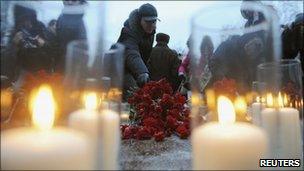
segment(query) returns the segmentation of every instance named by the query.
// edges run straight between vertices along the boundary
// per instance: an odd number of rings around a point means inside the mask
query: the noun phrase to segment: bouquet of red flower
[[[128,101],[131,107],[131,113],[130,117],[131,123],[130,125],[121,125],[122,139],[129,139],[133,138],[139,140],[150,139],[154,136],[155,141],[160,141],[164,140],[165,136],[169,136],[175,132],[181,139],[187,138],[190,134],[190,122],[189,115],[190,111],[188,107],[185,106],[186,101],[185,97],[178,93],[174,94],[172,89],[169,83],[164,79],[157,81],[152,81],[146,84],[141,88],[137,90],[133,93],[133,96],[128,99]]]

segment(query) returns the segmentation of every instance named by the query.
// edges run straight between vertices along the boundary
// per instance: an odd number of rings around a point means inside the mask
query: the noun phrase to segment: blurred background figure
[[[51,71],[54,72],[56,66],[55,61],[56,61],[60,60],[58,59],[60,55],[59,50],[59,42],[58,42],[56,30],[57,20],[53,19],[48,23],[48,26],[46,32],[46,41],[47,39],[46,47],[47,45],[46,51],[48,55],[51,60]]]
[[[62,11],[62,12],[57,21],[56,30],[59,46],[59,57],[55,60],[56,69],[54,69],[58,72],[64,72],[65,62],[65,57],[68,44],[72,41],[77,40],[83,40],[87,38],[86,31],[84,23],[83,18],[85,12],[85,8],[87,3],[85,0],[65,0],[63,1],[64,7]]]
[[[190,90],[189,76],[190,58],[190,42],[191,34],[188,39],[186,44],[189,50],[186,56],[184,57],[183,58],[181,63],[178,69],[178,77],[179,81],[182,85],[181,86],[181,90],[179,90],[183,95],[187,94],[187,91]]]
[[[201,83],[200,81],[201,86],[201,90],[204,90],[206,86],[210,80],[212,76],[212,74],[209,68],[209,64],[214,50],[214,46],[210,36],[207,35],[203,37],[200,47],[200,51],[201,55],[199,65],[201,67],[198,71],[200,75],[200,77]]]
[[[245,92],[251,88],[252,81],[256,80],[256,68],[258,64],[262,63],[265,56],[273,56],[270,51],[267,51],[267,49],[271,49],[270,44],[266,42],[265,31],[261,30],[251,32],[240,35],[231,35],[217,47],[209,63],[209,68],[211,72],[212,76],[207,86],[207,87],[212,86],[214,82],[221,79],[226,78],[234,79],[237,83],[240,93]],[[265,21],[265,18],[261,12],[255,11],[252,9],[248,10],[244,5],[248,5],[244,0],[241,6],[240,13],[242,14],[243,18],[247,20],[244,26],[245,28],[252,27],[261,23]],[[262,2],[258,1],[251,1],[255,4],[258,5]],[[240,72],[242,71],[249,71],[247,72]]]
[[[289,25],[284,26],[284,29],[282,33],[283,54],[283,59],[292,59],[296,58],[301,61],[302,69],[304,72],[304,44],[303,46],[304,38],[303,39],[304,31],[304,13],[300,13],[295,16],[295,17],[294,21]]]
[[[51,68],[50,63],[50,59],[47,55],[45,51],[46,46],[46,38],[45,34],[46,32],[46,28],[43,23],[37,20],[36,11],[32,9],[19,5],[15,5],[14,9],[15,23],[15,32],[13,38],[13,42],[16,47],[17,57],[17,64],[22,71],[33,72],[43,69],[48,70]]]
[[[156,81],[161,80],[159,79],[165,78],[168,80],[172,87],[174,91],[176,91],[179,85],[178,76],[178,68],[181,62],[178,58],[178,54],[173,50],[168,47],[169,39],[170,41],[170,36],[166,34],[162,33],[158,33],[156,36],[156,41],[157,43],[151,52],[150,58],[148,62],[148,67],[150,72],[151,78],[151,80]]]

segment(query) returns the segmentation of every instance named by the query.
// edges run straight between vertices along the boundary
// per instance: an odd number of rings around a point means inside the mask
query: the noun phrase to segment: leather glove
[[[149,81],[149,74],[147,73],[143,73],[139,75],[136,81],[139,87],[145,86],[143,85]]]
[[[184,73],[180,72],[178,76],[178,80],[181,82],[185,82],[186,78]]]

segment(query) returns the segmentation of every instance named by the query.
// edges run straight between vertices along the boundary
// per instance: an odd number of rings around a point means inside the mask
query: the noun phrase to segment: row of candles
[[[282,95],[280,91],[276,96],[268,92],[264,101],[258,101],[252,104],[252,109],[253,123],[258,126],[261,126],[267,133],[269,137],[270,151],[269,157],[274,158],[292,158],[303,159],[303,148],[302,135],[300,111],[302,110],[302,105],[298,106],[293,106],[286,95]],[[301,99],[300,103],[303,103],[303,99]],[[300,102],[297,100],[296,104]]]
[[[108,103],[103,103],[103,108],[100,112],[97,108],[98,104],[98,99],[96,93],[92,92],[87,92],[84,96],[84,108],[71,113],[68,120],[68,127],[59,126],[53,127],[55,119],[56,105],[51,88],[47,85],[42,85],[32,99],[30,107],[32,114],[33,127],[23,127],[6,130],[1,132],[1,165],[2,169],[61,169],[80,169],[84,170],[99,169],[118,169],[118,157],[120,141],[119,114],[114,110],[104,106],[116,106]]]
[[[84,108],[71,113],[68,122],[70,128],[64,127],[58,127],[52,128],[55,118],[55,114],[56,105],[50,88],[44,86],[40,88],[31,105],[33,124],[33,128],[17,128],[1,132],[1,164],[3,169],[91,169],[95,168],[110,169],[118,169],[118,156],[120,140],[119,121],[119,115],[113,110],[107,108],[114,105],[105,102],[101,103],[104,108],[100,111],[97,110],[98,100],[96,93],[92,92],[85,93],[84,100]],[[274,101],[270,93],[266,99],[266,105],[260,102],[256,102],[252,104],[252,114],[254,124],[242,122],[236,122],[236,113],[239,111],[246,111],[246,104],[243,98],[239,98],[233,103],[226,96],[220,96],[217,100],[217,107],[219,122],[215,121],[204,124],[194,129],[191,137],[193,148],[193,169],[258,169],[259,159],[267,157],[301,158],[302,152],[302,144],[299,111],[290,107],[284,107],[284,99],[280,93],[276,99],[278,106],[274,107]],[[281,156],[272,155],[273,151],[277,151]]]
[[[272,94],[268,94],[265,103],[260,102],[254,102],[251,107],[251,114],[253,123],[236,121],[237,116],[237,112],[242,112],[247,111],[247,106],[245,98],[239,97],[233,102],[225,96],[219,96],[217,99],[213,96],[207,98],[207,104],[211,105],[211,110],[217,110],[218,117],[218,121],[212,121],[194,128],[192,134],[193,160],[193,168],[197,170],[205,169],[209,170],[218,169],[220,170],[225,169],[241,169],[245,170],[252,169],[259,169],[259,160],[265,158],[271,158],[300,159],[303,161],[302,136],[300,120],[300,114],[298,110],[292,107],[288,107],[284,106],[284,96],[286,105],[288,100],[286,95],[282,96],[280,92],[275,99]],[[192,101],[196,106],[198,101],[194,93]],[[212,109],[214,104],[214,98],[216,101],[217,109]]]

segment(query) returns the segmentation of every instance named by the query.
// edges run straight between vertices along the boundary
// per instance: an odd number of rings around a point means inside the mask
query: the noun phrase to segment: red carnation
[[[158,141],[163,141],[165,137],[165,136],[164,132],[160,131],[160,132],[155,133],[153,136],[156,142],[157,141],[160,142]]]
[[[122,138],[124,139],[128,139],[133,138],[133,133],[132,128],[128,126],[129,127],[127,127],[124,129]]]
[[[177,132],[177,133],[181,139],[186,139],[190,134],[189,128],[188,130],[185,125],[181,124],[183,125],[178,126],[176,130]]]
[[[167,123],[168,127],[174,130],[178,125],[177,120],[177,119],[170,115],[168,115],[167,118]]]
[[[152,138],[151,137],[151,135],[149,130],[148,127],[144,127],[146,126],[139,128],[135,136],[136,136],[136,139],[140,140],[144,140]]]
[[[178,135],[182,138],[186,138],[190,134],[189,127],[189,111],[184,104],[186,103],[186,98],[178,93],[174,95],[170,84],[166,79],[162,79],[158,81],[152,81],[145,84],[142,88],[138,89],[134,92],[132,97],[127,100],[131,104],[132,114],[130,120],[137,126],[123,126],[121,127],[124,139],[133,138],[140,140],[150,139],[154,136],[155,141],[162,141],[166,136],[170,136],[173,132],[177,131]]]

